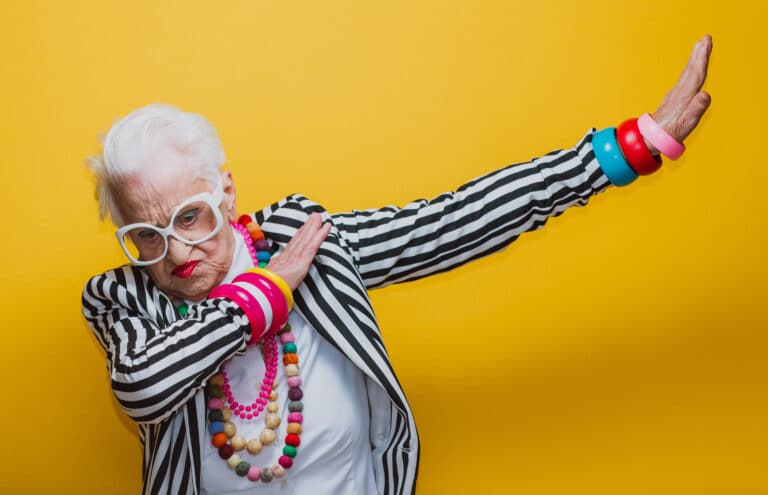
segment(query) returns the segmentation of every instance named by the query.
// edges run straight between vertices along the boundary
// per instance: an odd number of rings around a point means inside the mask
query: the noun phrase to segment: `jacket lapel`
[[[401,396],[402,392],[391,368],[365,288],[352,262],[351,257],[341,244],[338,230],[334,226],[321,246],[305,280],[294,293],[295,309],[327,340],[346,356],[372,380],[387,390],[393,398]],[[270,243],[270,250],[275,256],[280,254],[299,228],[305,223],[310,213],[297,201],[293,201],[288,197],[255,213],[254,217]],[[319,211],[327,220],[328,214],[320,207]]]

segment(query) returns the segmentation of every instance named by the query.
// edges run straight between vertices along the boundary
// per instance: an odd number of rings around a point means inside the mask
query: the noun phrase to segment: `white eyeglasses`
[[[217,184],[212,193],[206,192],[195,195],[187,199],[174,209],[168,227],[162,228],[146,223],[135,223],[121,227],[115,232],[121,247],[132,264],[139,266],[147,266],[158,262],[166,256],[168,249],[168,237],[171,236],[183,243],[189,245],[198,245],[208,240],[220,231],[224,222],[219,206],[223,199],[223,184],[220,177]]]

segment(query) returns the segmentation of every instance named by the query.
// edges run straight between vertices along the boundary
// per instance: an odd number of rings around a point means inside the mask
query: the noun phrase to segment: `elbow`
[[[163,387],[158,384],[136,387],[137,383],[126,381],[126,376],[112,375],[112,391],[122,410],[136,423],[156,424],[164,422],[180,409],[189,394],[183,387]]]

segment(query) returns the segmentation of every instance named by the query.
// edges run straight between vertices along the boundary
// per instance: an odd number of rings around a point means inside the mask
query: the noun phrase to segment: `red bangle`
[[[224,284],[218,286],[209,294],[208,299],[213,299],[218,297],[222,297],[232,301],[240,307],[244,312],[250,323],[251,329],[251,336],[248,343],[249,346],[254,344],[260,341],[264,335],[266,328],[266,324],[265,315],[260,305],[253,295],[249,293],[246,289],[234,284]]]
[[[620,150],[631,167],[639,175],[648,175],[657,171],[662,166],[662,161],[660,157],[652,154],[646,145],[643,136],[640,132],[637,118],[627,120],[618,126],[616,135]]]

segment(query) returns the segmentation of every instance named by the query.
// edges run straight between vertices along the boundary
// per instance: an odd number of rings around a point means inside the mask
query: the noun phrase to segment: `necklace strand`
[[[303,422],[302,381],[299,372],[297,348],[290,324],[286,324],[279,335],[282,346],[284,371],[289,389],[288,418],[287,432],[282,453],[277,462],[270,467],[260,468],[245,461],[235,452],[245,449],[252,455],[260,453],[263,446],[273,444],[276,436],[275,432],[281,421],[278,414],[277,375],[278,349],[275,336],[266,338],[260,343],[266,371],[257,399],[248,406],[234,399],[226,370],[212,376],[208,384],[209,431],[212,436],[212,445],[218,449],[219,455],[238,476],[245,476],[252,481],[270,482],[274,478],[282,478],[291,467],[299,445]],[[254,264],[264,268],[270,259],[267,242],[258,225],[248,216],[244,215],[233,225],[243,236]],[[245,439],[237,434],[237,428],[232,420],[254,420],[263,410],[265,406],[269,413],[264,418],[266,428],[262,430],[258,438]]]

